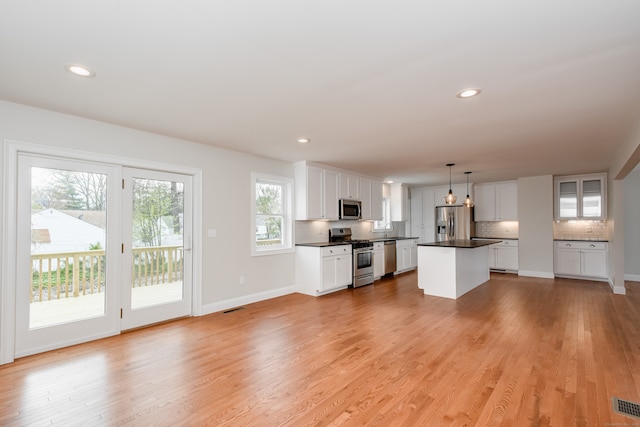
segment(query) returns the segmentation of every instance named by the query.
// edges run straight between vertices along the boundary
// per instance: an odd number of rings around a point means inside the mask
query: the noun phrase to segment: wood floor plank
[[[235,426],[459,426],[488,425],[547,426],[632,424],[634,420],[612,412],[611,397],[640,402],[640,282],[627,282],[627,296],[613,295],[606,283],[561,279],[538,279],[493,273],[490,281],[456,300],[425,296],[417,286],[415,273],[406,273],[365,287],[343,291],[318,298],[294,294],[246,306],[241,310],[176,321],[77,346],[24,358],[0,368],[0,425],[136,425]]]

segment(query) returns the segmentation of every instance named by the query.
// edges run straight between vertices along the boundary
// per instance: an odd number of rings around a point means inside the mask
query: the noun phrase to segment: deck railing
[[[32,268],[30,301],[35,302],[74,297],[103,292],[105,285],[105,250],[92,250],[90,251],[31,254],[31,260]],[[131,287],[149,286],[164,283],[170,283],[183,280],[183,246],[160,246],[133,248],[132,279]]]

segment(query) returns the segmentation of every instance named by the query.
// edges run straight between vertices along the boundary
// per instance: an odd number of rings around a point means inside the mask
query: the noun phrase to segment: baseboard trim
[[[210,304],[204,305],[202,306],[200,315],[206,315],[236,307],[266,300],[294,293],[295,291],[295,286],[290,286],[244,296],[225,300]]]
[[[640,282],[640,275],[638,274],[625,274],[624,276],[624,280],[639,282]]]
[[[614,294],[622,295],[626,295],[626,288],[623,286],[615,286],[615,285],[611,279],[610,280],[609,278],[608,283],[611,289]]]
[[[518,270],[518,276],[530,277],[539,278],[554,279],[555,277],[553,273],[554,272],[536,271]]]

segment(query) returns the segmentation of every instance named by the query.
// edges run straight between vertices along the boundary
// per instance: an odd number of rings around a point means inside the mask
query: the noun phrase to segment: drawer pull
[[[567,247],[571,247],[572,245],[567,243],[565,246]]]
[[[591,249],[592,248],[595,248],[596,246],[594,244],[590,244]]]

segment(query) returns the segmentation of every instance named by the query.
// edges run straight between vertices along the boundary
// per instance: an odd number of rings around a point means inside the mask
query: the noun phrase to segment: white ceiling
[[[108,0],[3,0],[0,9],[0,99],[39,107],[203,143],[289,161],[310,160],[411,184],[438,184],[448,182],[446,163],[453,162],[453,182],[465,182],[464,171],[473,171],[471,182],[484,182],[547,174],[571,174],[607,171],[613,155],[640,117],[640,0],[484,0],[386,0],[230,0]],[[82,63],[98,73],[94,79],[74,77],[63,68],[68,63]],[[455,92],[467,87],[481,87],[483,92],[478,98],[459,100]],[[295,142],[303,135],[313,140],[304,147]]]

